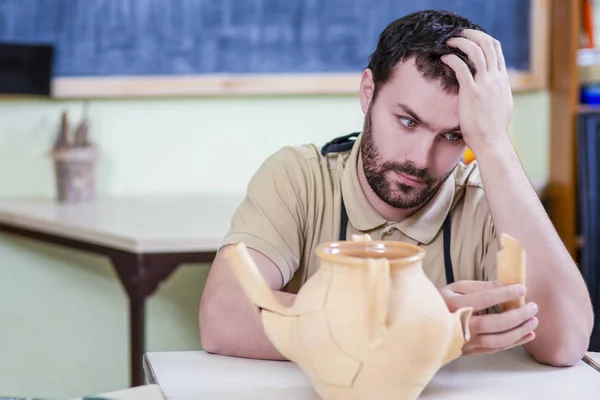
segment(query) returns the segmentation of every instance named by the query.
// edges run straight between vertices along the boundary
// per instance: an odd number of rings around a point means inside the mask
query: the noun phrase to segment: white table
[[[108,400],[165,400],[165,399],[158,385],[144,385],[135,387],[116,391],[107,393],[104,393],[92,396],[88,396],[81,398],[76,398],[71,400],[88,400],[92,397],[97,399]]]
[[[58,204],[51,200],[40,200],[0,201],[0,232],[6,232],[100,254],[110,258],[127,292],[130,302],[130,317],[131,385],[135,386],[143,384],[142,358],[145,350],[145,301],[154,291],[181,263],[211,262],[222,239],[228,230],[232,214],[243,198],[243,194],[223,194],[179,197],[99,199],[92,203],[84,204]]]
[[[33,231],[72,239],[134,253],[150,254],[154,253],[214,251],[223,238],[229,227],[232,214],[242,200],[244,195],[239,193],[231,194],[209,194],[193,196],[102,198],[91,203],[81,204],[59,204],[51,200],[22,200],[0,201],[0,223]]]
[[[213,355],[203,352],[157,352],[145,354],[144,366],[149,383],[158,384],[167,400],[218,399],[222,400],[237,399],[260,399],[317,400],[317,395],[299,368],[291,362],[253,360]],[[521,347],[495,354],[483,356],[464,356],[441,369],[423,392],[420,399],[492,400],[499,399],[523,400],[540,399],[574,399],[583,400],[600,398],[600,373],[583,362],[569,368],[557,368],[541,365],[529,358]]]

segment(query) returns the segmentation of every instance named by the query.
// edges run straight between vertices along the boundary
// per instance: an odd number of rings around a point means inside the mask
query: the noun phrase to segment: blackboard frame
[[[360,73],[332,73],[328,74],[287,74],[265,75],[205,75],[183,76],[137,76],[115,77],[59,77],[52,80],[52,97],[60,99],[87,98],[157,97],[239,95],[340,95],[357,93],[360,79]],[[513,92],[522,92],[547,89],[549,56],[549,32],[550,0],[531,0],[530,66],[529,70],[510,72],[510,81]]]

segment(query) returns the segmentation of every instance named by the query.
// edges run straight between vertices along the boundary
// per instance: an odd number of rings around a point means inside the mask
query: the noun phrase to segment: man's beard
[[[364,172],[368,183],[377,196],[387,204],[395,208],[408,209],[419,207],[433,197],[443,183],[453,171],[448,172],[442,179],[438,178],[427,169],[419,169],[413,164],[409,162],[382,161],[380,154],[373,140],[371,120],[371,112],[370,108],[366,116],[361,141],[361,152]],[[389,182],[385,177],[391,172],[399,173],[418,179],[427,186],[423,188],[408,185],[398,182]]]

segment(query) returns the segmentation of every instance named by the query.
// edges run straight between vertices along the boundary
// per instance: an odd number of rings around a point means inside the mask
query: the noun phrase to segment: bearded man
[[[223,248],[243,240],[265,279],[281,302],[291,306],[298,291],[319,266],[314,250],[319,243],[350,238],[354,234],[368,234],[375,240],[398,240],[418,245],[426,251],[423,268],[452,311],[464,306],[474,307],[475,314],[470,320],[471,340],[463,347],[463,354],[494,353],[522,344],[537,362],[558,366],[573,365],[585,355],[593,326],[593,313],[585,282],[555,230],[524,171],[507,133],[514,106],[501,44],[468,19],[446,11],[427,10],[410,14],[391,23],[382,33],[367,68],[363,71],[359,91],[360,104],[365,115],[363,131],[338,138],[321,147],[310,145],[284,148],[269,157],[252,177],[245,198],[232,218],[232,226],[223,241]],[[199,319],[201,341],[205,351],[232,356],[263,359],[284,359],[265,336],[259,319],[220,250],[213,263],[202,296]],[[496,259],[502,232],[518,239],[527,254],[527,287],[496,283]],[[525,295],[525,306],[505,312],[483,312]],[[461,161],[468,146],[476,156],[476,161],[467,165]]]

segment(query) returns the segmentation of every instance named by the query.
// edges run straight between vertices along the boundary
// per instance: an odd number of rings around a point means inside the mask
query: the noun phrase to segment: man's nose
[[[409,162],[413,163],[416,168],[422,170],[428,168],[430,164],[431,158],[432,149],[434,144],[433,141],[426,137],[419,140],[415,141],[407,157]]]

